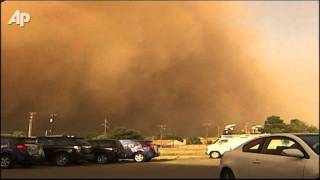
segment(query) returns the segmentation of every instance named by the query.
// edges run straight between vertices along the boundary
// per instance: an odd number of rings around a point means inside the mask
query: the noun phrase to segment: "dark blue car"
[[[137,162],[145,162],[149,161],[153,158],[159,156],[159,154],[158,147],[150,142],[152,141],[136,140],[126,139],[118,140],[114,140],[110,139],[108,140],[93,140],[89,141],[92,145],[95,153],[96,152],[97,152],[94,160],[99,163],[101,163],[104,159],[103,163],[107,162],[108,161],[114,161],[124,159],[132,159],[136,161]],[[103,149],[107,150],[109,151],[100,151]]]
[[[40,161],[44,159],[44,153],[41,146],[38,144],[36,139],[32,138],[21,137],[1,136],[1,168],[11,168],[15,166],[16,165],[21,165],[26,167],[30,166],[38,161]]]
[[[151,160],[151,159],[160,155],[159,151],[157,146],[151,143],[151,141],[137,140],[132,140],[126,139],[128,140],[119,140],[120,144],[121,144],[120,148],[122,153],[119,155],[119,159],[132,159],[136,161],[137,162],[146,162]]]

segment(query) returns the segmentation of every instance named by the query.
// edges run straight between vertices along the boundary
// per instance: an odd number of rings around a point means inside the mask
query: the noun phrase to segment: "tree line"
[[[280,116],[269,116],[264,123],[264,127],[262,130],[262,132],[267,133],[299,133],[306,132],[315,133],[319,133],[319,129],[314,126],[310,125],[307,125],[304,121],[297,119],[292,119],[289,124],[286,124],[283,119],[282,120]]]
[[[295,133],[308,132],[319,133],[319,129],[314,126],[306,124],[304,121],[297,119],[292,119],[289,124],[286,124],[283,119],[279,116],[273,116],[268,116],[264,123],[264,128],[260,131],[263,133]],[[108,132],[106,136],[102,133],[98,132],[88,133],[84,138],[91,139],[138,139],[142,140],[147,138],[143,136],[141,132],[137,130],[124,127],[117,127],[112,129]],[[168,133],[161,138],[164,139],[177,140],[183,142],[183,138],[179,135],[174,133]],[[196,136],[193,136],[186,138],[186,144],[201,144],[200,138]],[[10,135],[17,136],[24,136],[24,133],[21,131],[15,131]],[[160,139],[160,135],[156,135],[153,139]]]

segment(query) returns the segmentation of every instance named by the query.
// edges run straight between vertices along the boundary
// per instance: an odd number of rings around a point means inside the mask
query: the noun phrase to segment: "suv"
[[[119,150],[119,142],[114,140],[89,140],[89,142],[92,146],[92,153],[94,154],[94,158],[93,160],[97,162],[99,164],[103,164],[107,162],[113,162],[117,161],[118,157],[117,157]]]
[[[44,153],[42,147],[38,144],[36,139],[32,138],[21,137],[1,136],[1,168],[11,168],[18,164],[23,166],[28,167],[35,163],[36,162],[41,160],[44,159]]]
[[[87,141],[82,138],[70,136],[47,136],[45,137],[38,137],[39,143],[41,143],[43,147],[45,154],[46,160],[50,162],[54,162],[56,165],[61,166],[65,166],[69,164],[71,162],[77,162],[89,160],[93,158],[93,154],[91,152],[91,146]]]

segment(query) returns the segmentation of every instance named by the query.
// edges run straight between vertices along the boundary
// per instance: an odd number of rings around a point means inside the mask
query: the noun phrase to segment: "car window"
[[[105,140],[107,141],[102,141],[102,145],[108,147],[115,147],[116,146],[114,141],[113,141]]]
[[[89,141],[90,144],[94,146],[98,146],[99,145],[99,141]]]
[[[9,139],[7,138],[1,138],[1,147],[8,147],[9,145]]]
[[[119,142],[123,145],[133,144],[135,142],[131,140],[119,140]]]
[[[281,155],[284,149],[297,149],[301,150],[301,146],[296,142],[293,140],[286,137],[271,137],[273,138],[268,138],[268,140],[265,147],[263,151],[264,154]]]
[[[106,140],[92,140],[94,141],[89,141],[90,144],[96,146],[100,146],[111,147],[115,147],[115,143],[114,141]]]
[[[19,138],[18,142],[20,143],[31,144],[36,144],[38,142],[37,139],[31,138]]]
[[[7,144],[8,143],[8,139],[6,138],[1,138],[1,145]]]
[[[320,148],[319,139],[319,135],[296,135],[300,138],[305,142],[306,142],[311,149],[316,153],[319,155]]]
[[[287,139],[272,139],[268,145],[267,150],[274,150],[279,148],[280,147],[289,147],[293,145],[294,143],[294,142]]]
[[[212,143],[212,144],[216,144],[219,140],[220,139],[215,139]]]
[[[77,144],[89,146],[91,145],[88,141],[82,138],[76,138],[71,140],[70,138],[71,143],[72,141],[75,142]]]
[[[132,140],[119,140],[119,141],[121,144],[123,148],[133,148],[135,146],[136,142]]]
[[[49,145],[71,145],[75,144],[75,143],[67,139],[63,138],[50,138],[46,139],[39,139],[39,143],[41,143],[41,144],[46,146]]]
[[[57,143],[55,139],[45,139],[44,142],[45,145],[57,145]]]
[[[58,138],[57,138],[55,142],[54,141],[55,145],[75,145],[76,143],[74,140],[65,138],[60,138],[62,139]]]
[[[47,145],[54,145],[54,141],[51,139],[38,139],[39,143],[46,146]]]
[[[243,146],[243,152],[256,153],[260,153],[264,143],[265,139],[266,138],[258,138],[260,139],[256,139],[249,142]]]

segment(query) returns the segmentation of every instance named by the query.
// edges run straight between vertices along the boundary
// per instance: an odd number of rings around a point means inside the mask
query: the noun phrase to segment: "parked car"
[[[254,178],[277,179],[281,178],[290,179],[296,178],[297,179],[315,179],[319,178],[319,133],[301,133],[299,134],[278,134],[266,135],[259,137],[247,142],[231,151],[224,153],[221,159],[219,169],[220,177],[224,179],[232,179],[236,178],[243,179]]]
[[[21,165],[27,167],[28,167],[35,163],[44,159],[44,153],[41,145],[39,145],[36,139],[32,138],[21,137],[1,136],[1,168],[11,168],[15,166],[16,165]]]
[[[45,154],[45,159],[50,162],[52,162],[59,166],[65,166],[69,164],[71,162],[75,162],[77,163],[82,161],[86,161],[92,159],[93,157],[92,151],[90,143],[85,140],[84,139],[79,137],[59,136],[47,136],[43,137],[38,137],[39,142],[43,147]]]
[[[134,140],[119,140],[119,141],[121,145],[119,148],[120,150],[120,152],[118,156],[119,159],[132,159],[136,161],[137,162],[145,162],[149,161],[153,158],[159,156],[160,154],[156,145],[152,144],[152,141]]]
[[[135,140],[123,139],[125,140],[106,140],[96,141],[96,143],[101,145],[99,146],[103,147],[107,145],[104,144],[108,144],[107,146],[112,149],[113,153],[115,153],[115,160],[124,159],[132,159],[136,161],[137,162],[145,162],[149,161],[153,158],[159,156],[158,146],[152,144],[151,141]],[[89,141],[92,142],[94,141]]]
[[[89,140],[90,145],[91,143],[92,148],[92,152],[94,155],[94,159],[91,160],[93,160],[97,163],[99,164],[103,164],[109,162],[114,162],[118,160],[118,152],[120,152],[119,148],[118,148],[120,144],[119,143],[118,141],[114,140]]]
[[[207,148],[206,154],[209,155],[210,158],[215,158],[213,159],[219,158],[227,151],[229,151],[246,142],[257,136],[255,135],[224,135],[219,138],[212,144],[208,145]]]

